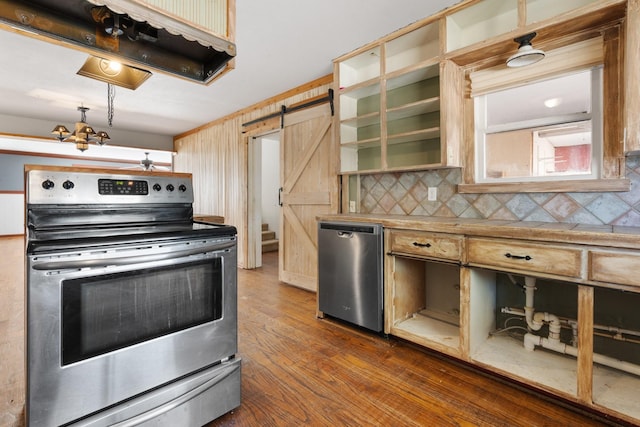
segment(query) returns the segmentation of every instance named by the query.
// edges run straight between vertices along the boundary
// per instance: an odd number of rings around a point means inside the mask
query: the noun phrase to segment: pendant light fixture
[[[537,34],[533,32],[513,39],[515,42],[519,43],[518,51],[507,59],[506,64],[509,67],[521,67],[533,64],[541,60],[545,57],[545,52],[541,50],[535,49],[531,46],[531,41]]]
[[[56,125],[52,132],[60,142],[71,142],[76,144],[76,148],[81,151],[84,151],[88,149],[89,142],[94,142],[101,146],[106,144],[106,140],[110,139],[109,135],[104,131],[95,131],[94,128],[86,123],[86,112],[89,111],[89,107],[80,106],[76,109],[81,112],[81,117],[80,121],[75,123],[75,128],[72,133],[63,125]]]

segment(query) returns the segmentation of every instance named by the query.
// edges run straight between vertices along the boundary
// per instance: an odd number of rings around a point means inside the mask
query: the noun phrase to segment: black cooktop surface
[[[64,227],[37,229],[29,229],[28,244],[27,251],[31,253],[38,252],[97,246],[108,246],[118,244],[132,244],[164,240],[178,240],[230,236],[234,236],[238,233],[234,226],[219,224],[209,224],[189,221],[178,223],[149,223],[118,225],[112,225]]]

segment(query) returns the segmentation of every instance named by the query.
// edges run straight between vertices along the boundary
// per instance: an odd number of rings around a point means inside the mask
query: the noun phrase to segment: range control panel
[[[26,193],[27,203],[34,204],[124,204],[147,203],[193,203],[193,192],[191,179],[182,175],[170,176],[166,175],[158,176],[148,176],[109,174],[101,174],[97,172],[76,172],[40,170],[31,170],[27,172]]]

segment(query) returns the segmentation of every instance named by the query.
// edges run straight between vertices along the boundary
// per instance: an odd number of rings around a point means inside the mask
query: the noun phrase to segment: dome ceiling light
[[[513,39],[515,42],[519,43],[518,51],[507,59],[506,63],[508,67],[521,67],[530,65],[542,60],[545,56],[545,52],[541,50],[535,49],[532,46],[531,41],[537,34],[533,32]]]

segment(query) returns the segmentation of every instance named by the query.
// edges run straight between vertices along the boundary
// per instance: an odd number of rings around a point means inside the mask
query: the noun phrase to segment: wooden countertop
[[[194,214],[193,216],[193,220],[195,221],[207,223],[212,224],[224,224],[224,217],[222,216],[211,215],[205,214]]]
[[[385,228],[448,233],[470,236],[505,238],[510,238],[534,241],[541,241],[611,247],[616,248],[640,249],[640,227],[631,227],[619,226],[537,222],[436,217],[425,216],[356,214],[337,214],[333,215],[321,215],[316,218],[322,221],[341,221],[375,223],[381,223]]]

